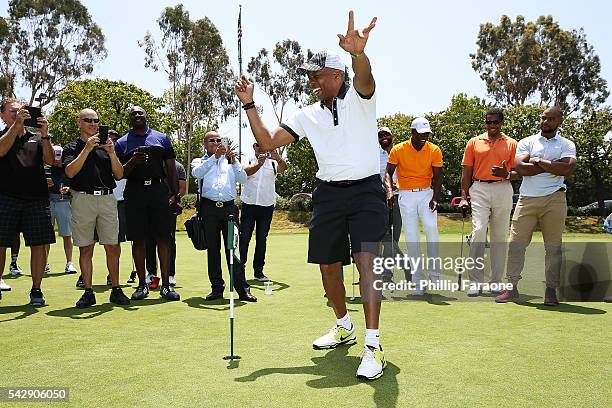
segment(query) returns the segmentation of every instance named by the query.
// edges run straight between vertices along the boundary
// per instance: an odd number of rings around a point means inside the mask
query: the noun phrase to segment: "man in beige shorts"
[[[118,242],[119,226],[116,199],[112,192],[116,186],[115,179],[121,179],[123,175],[123,167],[118,159],[111,139],[101,140],[98,133],[99,119],[97,113],[91,109],[83,109],[76,120],[80,130],[80,137],[64,147],[62,160],[66,176],[71,179],[72,199],[72,225],[74,245],[78,246],[80,251],[79,262],[84,284],[85,292],[76,304],[76,308],[86,308],[97,303],[92,288],[93,252],[95,243],[93,234],[97,231],[99,243],[104,245],[108,270],[112,283],[110,301],[121,306],[131,303],[119,287],[119,265],[120,247]]]

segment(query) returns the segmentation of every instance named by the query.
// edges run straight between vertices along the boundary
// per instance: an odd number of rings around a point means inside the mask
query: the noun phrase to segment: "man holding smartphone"
[[[313,342],[314,349],[328,349],[356,341],[355,329],[349,318],[345,301],[345,289],[341,275],[342,264],[349,265],[351,252],[360,273],[360,286],[366,323],[364,353],[356,375],[361,378],[374,379],[381,377],[386,363],[379,339],[379,321],[382,292],[375,288],[376,277],[373,271],[374,258],[380,255],[380,243],[385,235],[388,211],[379,172],[379,149],[377,140],[373,137],[377,130],[375,83],[368,57],[364,51],[371,30],[375,27],[376,17],[362,30],[354,29],[354,12],[350,11],[346,35],[338,34],[339,46],[350,55],[355,75],[351,86],[347,68],[338,55],[330,51],[322,51],[315,54],[300,68],[308,77],[309,86],[320,101],[301,109],[288,120],[272,131],[267,129],[259,116],[253,100],[254,85],[246,76],[242,76],[234,88],[242,104],[257,142],[266,151],[298,141],[300,137],[307,137],[314,151],[319,168],[316,176],[321,181],[313,193],[313,214],[310,226],[308,261],[319,265],[326,294],[333,307],[336,319],[330,331]]]
[[[23,232],[26,246],[31,247],[31,264],[32,286],[30,293],[30,306],[45,306],[45,299],[40,288],[46,261],[45,245],[55,243],[55,236],[51,222],[50,207],[44,165],[53,163],[53,150],[48,130],[48,121],[42,116],[32,118],[21,102],[15,99],[10,98],[0,101],[0,117],[6,126],[0,133],[0,207],[0,283],[4,269],[7,248],[12,246],[18,233]],[[34,122],[40,133],[33,133],[25,128],[24,121]]]
[[[125,295],[119,285],[119,265],[120,247],[118,241],[119,228],[117,210],[117,201],[112,192],[116,185],[115,180],[123,177],[123,168],[115,152],[113,141],[107,138],[105,145],[101,145],[98,131],[99,119],[97,113],[91,109],[83,109],[76,118],[80,133],[79,138],[64,147],[62,159],[66,175],[71,181],[72,203],[72,225],[74,245],[80,247],[79,263],[85,291],[76,304],[76,308],[87,308],[97,303],[92,287],[93,255],[95,242],[94,235],[96,231],[99,243],[104,246],[108,270],[112,283],[110,302],[121,305],[127,305],[131,302]]]
[[[128,179],[124,192],[127,226],[127,239],[133,241],[132,253],[139,281],[136,291],[132,295],[132,300],[142,300],[148,296],[149,289],[146,283],[145,268],[146,241],[150,236],[156,239],[162,279],[161,298],[171,301],[178,301],[180,296],[169,283],[169,273],[170,243],[173,229],[171,213],[179,211],[180,198],[175,161],[176,156],[170,138],[166,135],[150,128],[147,121],[147,115],[143,108],[134,105],[129,112],[131,129],[115,143],[117,154],[124,167],[124,177]],[[166,175],[168,179],[167,184],[162,181]]]

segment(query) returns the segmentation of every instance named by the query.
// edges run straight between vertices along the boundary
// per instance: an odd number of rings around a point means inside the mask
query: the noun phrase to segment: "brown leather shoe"
[[[559,304],[556,293],[556,289],[547,287],[545,291],[544,301],[544,305],[549,306],[558,306]]]
[[[511,290],[507,290],[503,291],[500,295],[495,298],[496,303],[504,303],[518,301],[520,296],[517,287],[515,287]]]

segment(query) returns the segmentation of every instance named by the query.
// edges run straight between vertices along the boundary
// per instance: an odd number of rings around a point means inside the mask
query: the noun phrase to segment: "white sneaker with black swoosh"
[[[356,337],[354,333],[354,325],[351,324],[351,329],[346,329],[345,327],[336,325],[330,329],[328,333],[316,339],[313,343],[313,349],[329,349],[334,348],[342,344],[352,344],[356,341]]]

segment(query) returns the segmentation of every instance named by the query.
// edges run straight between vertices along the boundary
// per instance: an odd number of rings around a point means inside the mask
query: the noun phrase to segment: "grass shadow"
[[[608,313],[604,310],[571,304],[561,303],[557,306],[547,306],[542,303],[534,303],[528,302],[520,301],[515,303],[519,304],[517,305],[534,308],[539,310],[543,310],[551,312],[564,313],[580,314],[585,315],[595,315],[604,314]]]
[[[122,306],[111,303],[107,303],[97,304],[90,307],[81,309],[74,307],[70,307],[63,309],[54,310],[46,313],[48,315],[54,317],[65,317],[73,319],[89,319],[97,317],[109,312],[116,308],[132,311],[136,311],[141,307],[154,305],[166,302],[166,301],[160,298],[158,299],[146,299],[134,304],[134,301],[129,305]]]
[[[366,381],[356,378],[354,374],[360,362],[360,357],[347,355],[349,347],[341,346],[320,357],[311,358],[313,365],[260,369],[246,376],[235,378],[236,382],[253,382],[262,377],[278,374],[289,375],[310,375],[318,377],[305,382],[308,387],[319,389],[329,389],[355,386],[365,383],[374,389],[373,399],[376,406],[381,408],[398,406],[399,387],[397,377],[401,370],[394,364],[387,362],[385,373],[381,378],[373,381]]]
[[[183,300],[182,302],[193,308],[210,310],[219,311],[226,311],[230,309],[230,300],[225,298],[221,299],[217,299],[212,301],[206,301],[204,297],[193,297]],[[235,298],[234,307],[240,307],[248,303]],[[222,307],[214,307],[216,306],[224,306]]]
[[[291,286],[287,284],[279,281],[271,280],[273,283],[273,292],[276,292],[284,290],[290,287]],[[258,281],[254,279],[246,281],[250,287],[259,290],[263,292],[265,288],[264,283]]]
[[[0,320],[0,323],[24,319],[34,314],[38,313],[38,308],[28,305],[21,305],[17,306],[0,306],[0,315],[5,316],[3,315],[17,313],[22,313],[21,315],[8,319]]]

